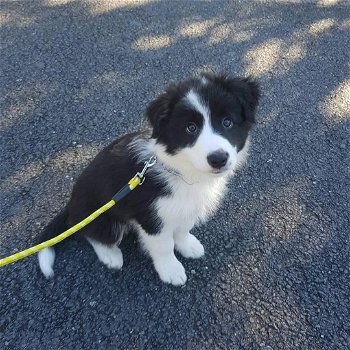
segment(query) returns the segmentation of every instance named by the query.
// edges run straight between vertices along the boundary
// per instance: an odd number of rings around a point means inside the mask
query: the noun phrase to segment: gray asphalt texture
[[[189,275],[185,287],[177,288],[161,283],[147,256],[140,251],[135,237],[131,236],[122,244],[125,264],[121,272],[112,273],[100,263],[88,244],[71,241],[57,255],[54,280],[46,281],[40,273],[34,256],[0,270],[0,349],[233,349],[252,350],[303,349],[345,350],[350,348],[350,320],[349,215],[350,157],[349,90],[350,5],[343,1],[177,1],[101,2],[34,0],[1,2],[1,196],[0,257],[31,246],[36,235],[67,202],[74,180],[93,156],[113,139],[144,126],[143,115],[146,104],[169,83],[205,69],[227,72],[233,75],[252,75],[261,83],[263,95],[258,111],[250,158],[245,166],[230,183],[228,192],[218,212],[210,222],[193,230],[206,248],[206,256],[199,260],[181,259]]]

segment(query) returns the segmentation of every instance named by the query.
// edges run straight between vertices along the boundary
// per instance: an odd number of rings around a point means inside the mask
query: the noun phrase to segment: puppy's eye
[[[225,126],[223,127],[228,129],[231,128],[233,125],[233,121],[230,117],[226,117],[222,120],[222,125]]]
[[[197,131],[197,125],[195,123],[191,122],[189,123],[188,124],[186,128],[186,132],[190,134],[195,134]]]

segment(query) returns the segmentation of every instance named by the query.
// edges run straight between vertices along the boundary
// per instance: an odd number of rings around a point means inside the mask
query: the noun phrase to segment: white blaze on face
[[[227,163],[223,170],[229,170],[233,168],[237,161],[237,150],[227,139],[215,132],[210,121],[210,110],[201,99],[199,95],[192,90],[190,90],[186,96],[187,103],[195,110],[203,116],[203,126],[194,145],[185,148],[180,151],[192,164],[196,169],[206,172],[210,172],[214,169],[208,164],[207,156],[216,151],[223,151],[228,153],[229,155]]]

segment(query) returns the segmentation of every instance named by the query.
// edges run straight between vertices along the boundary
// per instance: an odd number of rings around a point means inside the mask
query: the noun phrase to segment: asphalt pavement
[[[162,284],[155,272],[148,257],[140,251],[136,238],[130,235],[123,244],[124,264],[121,272],[112,273],[100,263],[89,245],[75,240],[66,243],[57,254],[54,279],[47,281],[39,271],[36,257],[30,257],[0,270],[0,349],[166,349],[213,350],[217,349],[252,350],[344,350],[350,348],[350,76],[349,72],[350,22],[350,2],[334,0],[300,1],[107,1],[55,0],[9,1],[1,0],[0,104],[0,258],[30,246],[38,233],[67,202],[74,180],[94,155],[114,138],[144,126],[143,113],[148,102],[170,82],[185,78],[202,70],[212,70],[254,77],[261,83],[263,96],[259,107],[249,161],[230,183],[226,197],[214,218],[194,231],[205,247],[205,257],[199,260],[180,259],[189,274],[187,284],[181,288]]]

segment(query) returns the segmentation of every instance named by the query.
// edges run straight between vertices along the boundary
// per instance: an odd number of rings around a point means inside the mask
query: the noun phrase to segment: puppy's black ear
[[[178,96],[176,85],[170,85],[165,92],[154,99],[148,106],[146,110],[146,117],[150,123],[153,129],[152,138],[158,138],[160,131],[162,122],[166,120],[166,118],[170,115],[172,110],[174,106],[177,101],[177,94]]]
[[[245,118],[248,122],[255,123],[255,111],[259,101],[261,95],[260,90],[259,84],[255,81],[249,77],[247,78],[241,78],[227,79],[227,87],[230,92],[238,96],[242,103],[245,116]]]
[[[255,121],[255,112],[260,96],[261,96],[259,84],[250,77],[244,78],[232,78],[228,76],[224,75],[216,75],[209,73],[203,75],[204,77],[215,84],[222,86],[225,90],[233,95],[239,99],[243,107],[244,115],[245,119],[249,122],[254,123]]]

